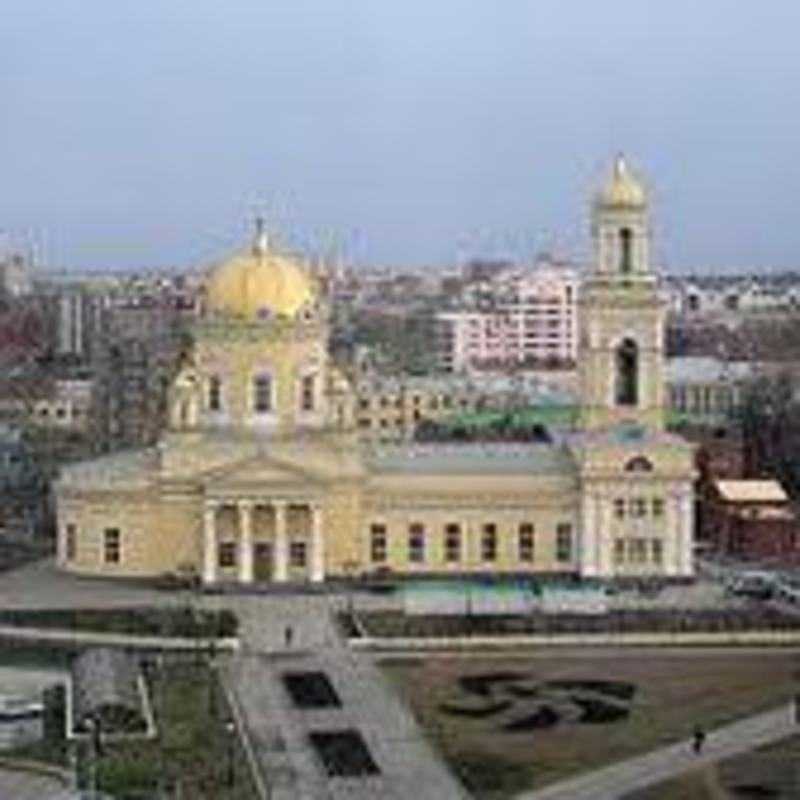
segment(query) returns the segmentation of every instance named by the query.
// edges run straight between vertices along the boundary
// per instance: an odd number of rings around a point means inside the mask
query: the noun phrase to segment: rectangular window
[[[615,516],[619,519],[625,519],[625,500],[622,498],[616,498],[614,501],[614,506]]]
[[[373,524],[370,529],[370,555],[372,563],[385,563],[387,556],[387,539],[386,526],[382,524]]]
[[[664,500],[661,498],[654,498],[652,501],[652,515],[655,517],[659,517],[663,516],[664,510]]]
[[[305,541],[292,541],[290,544],[290,566],[293,568],[302,568],[306,566],[307,560],[307,547]]]
[[[218,543],[218,564],[220,568],[230,568],[236,566],[236,543],[231,541],[224,541]]]
[[[107,528],[104,532],[104,562],[108,564],[116,564],[120,563],[121,557],[121,540],[119,528]]]
[[[219,376],[214,375],[209,379],[208,394],[208,407],[210,411],[217,411],[221,410],[221,381]]]
[[[518,555],[519,561],[529,563],[534,562],[534,525],[530,523],[523,523],[519,525],[518,534]]]
[[[625,563],[625,540],[620,538],[614,540],[614,563],[620,565]]]
[[[315,376],[310,375],[302,377],[301,388],[301,411],[313,411],[315,404]]]
[[[663,542],[659,539],[651,539],[651,547],[652,563],[660,566],[663,562]]]
[[[645,563],[647,558],[647,540],[638,538],[630,540],[630,559],[632,563],[639,564]]]
[[[425,559],[425,533],[424,526],[419,523],[414,523],[409,526],[408,545],[408,560],[412,563],[424,563]]]
[[[65,531],[65,556],[67,561],[72,561],[76,558],[77,550],[77,529],[75,524],[67,523]]]
[[[561,523],[557,525],[556,538],[556,559],[560,562],[569,562],[572,558],[572,525],[568,523]]]
[[[272,409],[272,381],[270,375],[259,375],[254,380],[254,410],[258,413],[269,413]]]
[[[445,561],[449,563],[458,562],[461,560],[461,530],[459,524],[448,524],[445,529]]]
[[[483,561],[488,562],[495,561],[497,556],[497,534],[496,525],[491,523],[483,525],[481,541],[481,556]]]
[[[640,518],[646,516],[647,506],[645,498],[635,498],[631,500],[631,514],[633,517]]]

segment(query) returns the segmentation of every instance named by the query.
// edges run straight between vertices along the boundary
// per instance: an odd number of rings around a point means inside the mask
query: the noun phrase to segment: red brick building
[[[711,481],[704,498],[703,521],[703,536],[712,550],[720,554],[746,559],[758,559],[797,555],[800,551],[797,520],[788,497],[779,482],[774,480],[730,479]]]

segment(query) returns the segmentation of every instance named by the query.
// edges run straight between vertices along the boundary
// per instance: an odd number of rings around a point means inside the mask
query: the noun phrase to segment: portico
[[[266,581],[281,583],[291,580],[321,582],[325,577],[325,557],[321,502],[317,499],[289,497],[272,498],[248,497],[212,497],[206,499],[203,518],[203,584],[232,581],[244,584]]]

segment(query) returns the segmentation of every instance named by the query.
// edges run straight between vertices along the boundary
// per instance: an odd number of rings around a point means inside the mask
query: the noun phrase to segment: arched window
[[[210,377],[208,385],[208,408],[212,411],[217,411],[221,410],[221,381],[218,375],[214,375]]]
[[[638,402],[638,348],[636,342],[626,337],[617,348],[615,357],[616,363],[616,403],[620,406],[636,406]]]
[[[626,463],[624,468],[626,472],[650,472],[654,469],[652,463],[645,456],[637,456],[632,458]]]
[[[630,273],[633,269],[632,250],[632,231],[628,228],[622,228],[619,232],[620,258],[620,272],[624,274]]]
[[[272,411],[272,380],[270,374],[260,374],[254,377],[253,392],[253,408],[256,413],[268,413]]]

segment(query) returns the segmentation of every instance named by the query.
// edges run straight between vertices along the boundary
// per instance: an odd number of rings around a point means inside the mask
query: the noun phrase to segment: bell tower
[[[582,401],[581,421],[583,429],[594,430],[627,423],[654,431],[663,429],[664,402],[663,349],[664,304],[659,297],[657,279],[649,260],[649,220],[647,194],[642,184],[630,171],[624,157],[616,157],[610,180],[596,197],[592,211],[593,263],[582,287],[579,303],[579,376]]]

